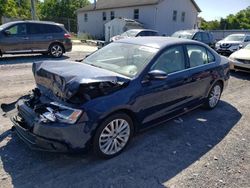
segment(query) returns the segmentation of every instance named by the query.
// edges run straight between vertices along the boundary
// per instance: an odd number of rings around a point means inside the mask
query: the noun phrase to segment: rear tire
[[[110,116],[103,121],[98,128],[94,137],[93,145],[93,149],[96,156],[107,159],[112,158],[120,154],[126,147],[131,139],[132,136],[134,131],[133,122],[129,116],[123,113],[118,113]]]
[[[223,88],[221,83],[217,82],[216,82],[211,89],[206,100],[204,104],[205,108],[211,110],[215,108],[218,104],[219,103]]]
[[[58,43],[55,43],[51,45],[49,49],[49,52],[51,56],[55,58],[59,58],[62,57],[63,53],[64,53],[64,49],[62,45]]]

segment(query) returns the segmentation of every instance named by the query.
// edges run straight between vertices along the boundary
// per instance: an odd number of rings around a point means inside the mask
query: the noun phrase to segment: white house
[[[83,33],[87,33],[98,38],[104,38],[105,29],[104,25],[109,21],[117,17],[133,19],[143,24],[145,28],[151,29],[159,31],[159,34],[171,35],[173,33],[178,30],[185,29],[190,29],[197,28],[197,23],[198,15],[201,11],[200,9],[194,0],[98,0],[97,2],[77,10],[78,28],[78,34]]]

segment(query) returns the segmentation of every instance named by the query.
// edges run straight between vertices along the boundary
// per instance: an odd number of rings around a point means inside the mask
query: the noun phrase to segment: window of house
[[[106,12],[103,12],[103,21],[106,21],[107,19],[107,17]]]
[[[185,22],[185,18],[186,14],[185,12],[182,12],[181,19],[182,22]]]
[[[86,12],[84,15],[84,21],[87,22],[88,20],[88,14]]]
[[[116,12],[112,11],[110,13],[110,18],[111,20],[115,18],[115,13]]]
[[[134,9],[134,19],[139,19],[139,9]]]
[[[174,10],[173,13],[173,21],[177,21],[177,10]]]

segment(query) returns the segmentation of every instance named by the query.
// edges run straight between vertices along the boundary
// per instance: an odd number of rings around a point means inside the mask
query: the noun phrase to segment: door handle
[[[193,80],[192,77],[187,77],[189,78],[185,78],[184,80],[185,84],[187,82],[191,82]]]
[[[27,40],[30,38],[28,37],[24,37],[21,39]]]

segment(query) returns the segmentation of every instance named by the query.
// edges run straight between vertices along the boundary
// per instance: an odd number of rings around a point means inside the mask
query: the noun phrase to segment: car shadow
[[[4,170],[11,176],[13,187],[54,187],[58,186],[67,187],[162,187],[163,183],[169,180],[198,160],[226,137],[229,132],[237,123],[241,118],[241,113],[234,107],[227,102],[221,101],[217,108],[211,111],[207,111],[202,109],[198,109],[180,117],[179,121],[170,121],[136,136],[125,151],[121,155],[109,160],[101,160],[94,157],[91,153],[87,155],[75,154],[63,154],[49,153],[30,150],[15,134],[8,136],[8,141],[0,150],[2,163]]]
[[[242,79],[246,80],[250,80],[250,70],[249,73],[245,72],[236,71],[232,71],[230,72],[231,76],[238,78],[242,80]]]
[[[60,60],[65,60],[70,58],[67,56],[63,56],[60,58],[54,58],[48,55],[34,54],[30,54],[28,55],[8,55],[1,57],[0,58],[0,65],[4,65],[5,64],[9,65],[14,64],[31,63],[38,61],[51,60],[57,61]]]

